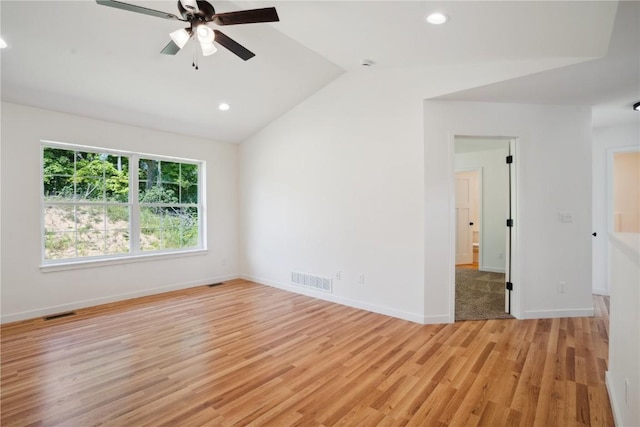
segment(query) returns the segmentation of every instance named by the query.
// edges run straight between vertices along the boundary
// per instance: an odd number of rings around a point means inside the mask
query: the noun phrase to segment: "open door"
[[[472,220],[472,194],[474,185],[472,172],[456,172],[456,265],[473,263],[473,239],[472,227],[474,223]]]
[[[514,222],[516,202],[515,197],[515,180],[514,161],[515,141],[509,141],[508,154],[506,158],[506,162],[508,169],[508,200],[506,226],[507,227],[506,240],[505,291],[505,312],[511,315],[512,307],[512,301],[513,281],[512,277],[513,265]]]

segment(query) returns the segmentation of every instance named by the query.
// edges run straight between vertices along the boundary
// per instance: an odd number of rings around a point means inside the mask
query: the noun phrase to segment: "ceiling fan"
[[[220,26],[253,23],[276,22],[280,19],[274,7],[223,13],[216,13],[214,7],[208,2],[204,0],[178,0],[178,8],[182,19],[176,15],[139,6],[114,0],[95,0],[98,4],[166,19],[180,21],[189,23],[189,27],[170,32],[171,41],[162,49],[161,54],[175,55],[182,49],[191,38],[196,38],[200,45],[203,56],[209,56],[217,51],[214,41],[227,49],[245,61],[256,55],[217,29],[211,29],[207,24],[212,23]]]

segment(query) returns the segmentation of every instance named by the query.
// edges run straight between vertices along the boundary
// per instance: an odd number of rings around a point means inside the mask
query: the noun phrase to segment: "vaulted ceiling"
[[[212,1],[217,12],[276,6],[281,22],[223,27],[224,32],[257,54],[246,63],[221,47],[215,55],[198,59],[199,70],[193,69],[194,42],[173,57],[158,53],[169,42],[169,33],[181,27],[182,23],[101,6],[92,1],[4,1],[0,2],[0,33],[10,47],[1,51],[2,99],[97,118],[224,141],[241,142],[342,74],[359,69],[363,60],[370,60],[379,68],[433,66],[517,59],[570,59],[579,63],[553,72],[570,74],[553,77],[542,73],[532,80],[514,81],[451,95],[451,99],[500,100],[523,102],[583,103],[594,105],[610,100],[613,91],[626,92],[639,78],[624,67],[631,65],[638,50],[638,3],[625,1],[621,14],[615,1],[526,2],[444,1]],[[128,3],[177,14],[177,1],[132,1]],[[442,27],[424,24],[424,15],[435,10],[443,11],[452,19]],[[607,84],[592,79],[619,70]],[[540,99],[540,87],[555,95],[555,99]],[[230,111],[217,110],[220,102],[230,103]]]

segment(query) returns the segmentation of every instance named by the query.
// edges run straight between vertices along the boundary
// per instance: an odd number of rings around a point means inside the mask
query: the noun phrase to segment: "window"
[[[55,143],[44,142],[42,151],[43,167],[43,264],[145,255],[199,249],[203,249],[203,210],[201,188],[203,162]]]

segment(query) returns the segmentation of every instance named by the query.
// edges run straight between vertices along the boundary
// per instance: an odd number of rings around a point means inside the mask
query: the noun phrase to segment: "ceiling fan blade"
[[[245,61],[255,56],[255,54],[244,47],[218,30],[214,30],[215,36],[215,41],[230,51],[238,56]]]
[[[172,40],[162,49],[161,54],[171,55],[175,55],[182,49]]]
[[[96,0],[97,4],[116,8],[128,11],[135,12],[148,15],[166,19],[179,20],[183,21],[175,15],[168,13],[147,8],[126,3],[114,0]]]
[[[217,14],[213,16],[213,22],[220,26],[227,25],[269,22],[275,22],[280,21],[276,10],[273,6],[268,8],[255,9],[232,12]]]

